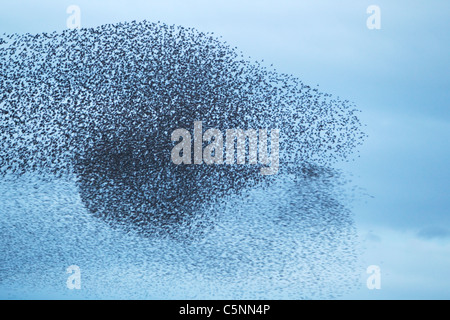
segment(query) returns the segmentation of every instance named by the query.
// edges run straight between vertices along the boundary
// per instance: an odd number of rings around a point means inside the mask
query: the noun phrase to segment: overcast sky
[[[354,174],[353,181],[367,196],[358,195],[354,208],[358,229],[366,244],[365,258],[368,264],[380,265],[383,277],[383,288],[378,291],[367,290],[364,280],[360,289],[349,298],[450,298],[450,211],[450,171],[448,167],[450,160],[450,93],[450,2],[438,0],[428,1],[339,1],[333,0],[285,1],[243,0],[209,1],[176,1],[172,0],[148,1],[5,1],[0,4],[0,33],[35,33],[66,29],[66,8],[73,3],[81,8],[81,27],[92,27],[107,23],[143,19],[193,27],[203,31],[211,31],[255,60],[263,60],[268,65],[272,64],[280,72],[293,74],[309,85],[319,85],[321,90],[355,102],[362,111],[361,117],[366,124],[369,137],[360,151],[360,159],[341,166]],[[369,30],[365,24],[369,15],[365,12],[369,5],[378,5],[381,9],[381,30]]]

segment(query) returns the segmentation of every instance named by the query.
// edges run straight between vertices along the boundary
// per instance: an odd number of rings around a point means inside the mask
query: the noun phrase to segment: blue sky
[[[15,33],[52,31],[66,29],[66,7],[74,3],[81,8],[81,23],[84,28],[108,23],[143,19],[193,27],[203,31],[211,31],[255,60],[263,60],[266,65],[272,64],[280,72],[293,74],[309,85],[319,84],[321,90],[355,102],[362,111],[361,115],[369,137],[360,150],[360,156],[356,161],[339,166],[353,173],[353,183],[362,189],[354,204],[355,219],[365,247],[364,261],[368,265],[374,264],[382,267],[382,290],[368,290],[365,286],[365,269],[361,273],[361,288],[346,298],[450,298],[450,200],[449,196],[450,130],[450,62],[450,2],[436,0],[426,1],[339,1],[333,0],[285,1],[235,1],[177,1],[171,0],[149,1],[74,1],[7,1],[0,3],[0,33]],[[366,26],[368,5],[378,5],[381,9],[381,30],[369,30]]]

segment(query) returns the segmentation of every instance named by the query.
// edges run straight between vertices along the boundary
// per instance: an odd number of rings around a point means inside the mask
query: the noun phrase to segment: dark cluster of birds
[[[278,175],[290,175],[311,179],[316,176],[333,175],[331,165],[336,160],[347,158],[364,137],[354,104],[331,96],[304,84],[297,78],[268,69],[260,63],[246,60],[241,53],[213,35],[188,28],[157,23],[134,22],[110,24],[94,28],[48,33],[0,36],[0,174],[20,174],[35,171],[56,175],[75,174],[84,205],[94,214],[104,218],[112,224],[136,228],[144,233],[165,232],[173,233],[183,225],[188,225],[196,213],[205,212],[224,199],[254,186],[270,185]],[[175,165],[171,160],[171,133],[180,127],[192,131],[194,121],[202,121],[204,130],[215,127],[223,131],[231,128],[280,130],[280,168],[277,176],[264,176],[259,173],[259,165]]]

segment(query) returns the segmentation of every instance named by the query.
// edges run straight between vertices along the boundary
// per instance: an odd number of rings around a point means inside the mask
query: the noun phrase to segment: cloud
[[[381,242],[381,237],[375,234],[371,231],[370,231],[366,234],[365,238],[367,241],[376,242]]]
[[[429,226],[431,227],[426,227],[421,229],[416,235],[420,238],[429,240],[434,239],[445,239],[450,238],[450,230],[447,228],[442,227],[438,226]]]

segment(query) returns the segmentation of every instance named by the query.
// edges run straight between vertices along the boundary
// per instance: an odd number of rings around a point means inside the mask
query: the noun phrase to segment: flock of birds
[[[258,62],[249,62],[239,52],[211,34],[192,29],[158,23],[134,22],[109,24],[98,27],[49,33],[0,35],[0,175],[21,175],[26,172],[40,172],[52,176],[75,175],[82,200],[89,211],[116,226],[137,229],[144,233],[161,233],[178,234],[182,226],[188,226],[201,211],[205,220],[214,205],[254,187],[269,186],[281,175],[303,179],[304,183],[316,177],[333,177],[332,162],[347,158],[364,137],[354,104],[331,96],[304,84],[297,78],[268,69]],[[170,134],[177,128],[192,128],[194,121],[202,121],[204,130],[217,128],[223,131],[230,128],[280,130],[280,167],[278,176],[261,176],[257,165],[176,165],[171,162],[170,152],[174,144]]]
[[[43,287],[54,293],[61,288],[60,268],[76,263],[83,269],[83,293],[90,297],[109,297],[112,288],[122,297],[140,297],[299,298],[324,297],[351,288],[357,278],[356,255],[356,235],[352,215],[341,198],[340,183],[344,180],[332,164],[337,160],[346,160],[365,138],[355,105],[309,87],[293,76],[282,74],[244,58],[241,53],[213,35],[188,28],[144,21],[135,21],[52,33],[0,35],[0,221],[0,287],[30,288],[30,292],[41,292]],[[171,133],[178,128],[192,130],[194,121],[202,121],[203,129],[280,129],[280,165],[277,175],[260,175],[260,165],[175,165],[171,160]]]

